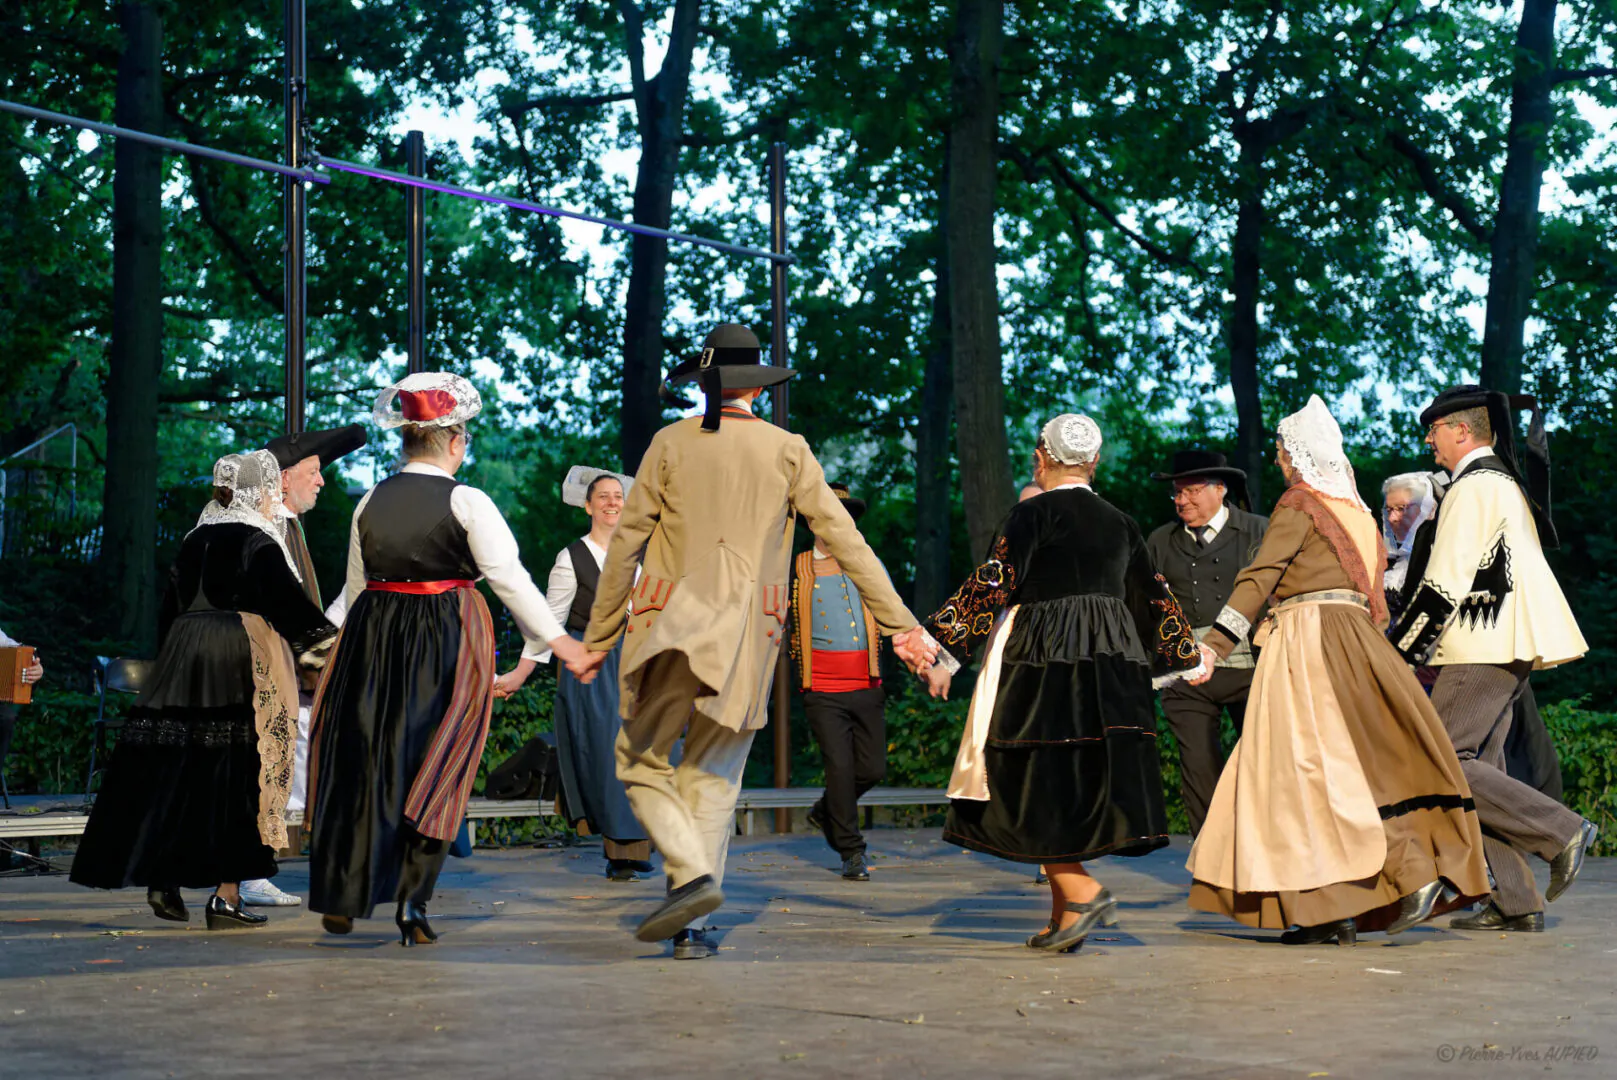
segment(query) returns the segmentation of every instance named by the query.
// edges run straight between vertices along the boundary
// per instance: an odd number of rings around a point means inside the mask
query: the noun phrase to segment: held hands
[[[920,674],[920,678],[926,684],[930,697],[947,700],[952,682],[952,675],[941,666],[935,665]]]
[[[919,625],[908,630],[895,635],[891,639],[896,656],[916,674],[923,676],[936,660],[938,647],[934,641],[929,643],[923,627]]]
[[[1185,682],[1192,686],[1199,686],[1207,682],[1213,674],[1218,658],[1216,653],[1203,642],[1199,647],[1201,655],[1201,667],[1198,674],[1188,677]]]
[[[577,655],[566,659],[568,670],[584,685],[590,685],[599,673],[599,669],[606,659],[607,653],[587,650],[582,644],[574,641]]]
[[[510,671],[495,678],[494,682],[493,695],[496,700],[501,700],[509,697],[522,688],[536,665],[534,661],[524,658]]]

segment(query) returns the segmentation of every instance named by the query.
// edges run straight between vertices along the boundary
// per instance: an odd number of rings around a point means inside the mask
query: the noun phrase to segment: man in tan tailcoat
[[[659,431],[643,458],[604,563],[584,642],[591,656],[574,669],[586,681],[623,636],[620,707],[624,724],[616,746],[618,770],[636,815],[664,857],[670,895],[635,932],[643,942],[674,938],[678,958],[708,956],[702,921],[724,901],[720,887],[744,765],[754,734],[767,723],[767,705],[789,614],[791,543],[798,514],[857,584],[881,632],[892,637],[899,657],[917,669],[929,666],[937,651],[894,590],[876,557],[829,485],[805,440],[752,415],[751,403],[763,388],[785,381],[793,372],[761,363],[761,346],[749,328],[726,323],[707,337],[702,354],[677,366],[668,382],[699,381],[707,400],[705,416],[681,420]],[[684,734],[683,758],[677,769],[668,762],[672,745]]]

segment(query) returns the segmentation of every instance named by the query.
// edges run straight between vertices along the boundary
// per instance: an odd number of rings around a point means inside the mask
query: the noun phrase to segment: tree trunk
[[[1245,471],[1253,509],[1262,512],[1261,481],[1265,453],[1258,367],[1258,308],[1261,279],[1261,252],[1265,213],[1261,181],[1254,179],[1254,188],[1240,203],[1232,249],[1232,302],[1228,340],[1231,387],[1237,411],[1236,467]]]
[[[949,444],[954,412],[951,360],[948,250],[946,242],[949,188],[946,163],[939,203],[938,253],[928,352],[924,371],[920,412],[916,429],[915,518],[915,579],[913,611],[922,618],[942,605],[953,584],[949,568],[951,498]]]
[[[119,618],[119,636],[149,656],[155,640],[157,599],[156,542],[158,391],[162,368],[162,151],[137,142],[119,139],[114,141],[113,272],[112,332],[106,390],[107,464],[105,475],[102,555]],[[121,3],[118,12],[123,44],[116,80],[115,116],[118,125],[150,132],[163,130],[161,82],[162,23],[154,7],[139,3]]]
[[[949,208],[947,215],[948,293],[959,462],[969,539],[974,552],[984,552],[1013,499],[1004,412],[1003,372],[1000,345],[995,232],[998,108],[998,66],[1002,44],[1003,0],[957,0],[955,33],[950,43],[953,118],[948,150]]]
[[[1480,371],[1481,385],[1508,393],[1519,393],[1522,387],[1524,323],[1531,312],[1535,286],[1540,194],[1545,163],[1544,146],[1554,119],[1554,29],[1558,0],[1525,0],[1515,45],[1511,108],[1498,209],[1491,241],[1491,260]]]
[[[671,209],[684,133],[684,120],[701,0],[677,0],[669,46],[659,73],[648,81],[642,76],[643,30],[639,5],[623,0],[621,4],[635,85],[635,104],[642,151],[634,189],[632,217],[635,223],[666,229],[671,226]],[[663,329],[666,303],[667,240],[636,235],[631,240],[630,270],[625,311],[622,423],[620,442],[624,472],[633,473],[662,422],[658,392],[664,373]]]

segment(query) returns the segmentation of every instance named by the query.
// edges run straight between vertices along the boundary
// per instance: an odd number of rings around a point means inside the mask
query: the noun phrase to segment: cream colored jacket
[[[1536,669],[1548,668],[1582,657],[1588,646],[1543,553],[1530,505],[1515,480],[1495,467],[1498,459],[1489,455],[1466,467],[1455,480],[1438,508],[1435,534],[1425,571],[1389,636],[1409,661],[1434,665],[1532,663]]]
[[[623,638],[620,709],[624,718],[634,718],[642,674],[650,660],[669,651],[683,652],[702,687],[694,707],[712,720],[734,730],[754,730],[766,725],[768,700],[789,615],[792,535],[798,514],[823,542],[858,588],[882,633],[890,636],[918,625],[898,596],[882,566],[825,480],[822,469],[803,438],[728,407],[717,432],[703,432],[699,417],[682,420],[660,430],[644,456],[607,553],[583,644],[593,651],[606,651]],[[638,585],[634,570],[644,564]]]

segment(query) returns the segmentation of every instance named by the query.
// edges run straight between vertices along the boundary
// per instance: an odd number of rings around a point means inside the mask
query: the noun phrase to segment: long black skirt
[[[1078,862],[1104,855],[1142,855],[1169,844],[1156,739],[1153,693],[1148,661],[1123,603],[1110,597],[1081,596],[1021,606],[1005,646],[985,756],[989,801],[952,799],[944,830],[944,840],[1009,860],[1030,863]]]
[[[238,613],[206,610],[181,616],[173,623],[155,665],[151,682],[129,714],[116,745],[71,870],[70,880],[90,887],[211,888],[219,884],[274,876],[277,868],[273,850],[262,841],[258,827],[260,761],[252,702],[253,687],[250,644]]]
[[[322,693],[312,753],[315,790],[308,795],[312,816],[310,867],[312,911],[368,919],[376,906],[407,899],[428,902],[450,845],[421,835],[403,817],[408,794],[452,698],[461,637],[460,598],[456,591],[430,596],[370,591],[361,594],[350,611]]]

